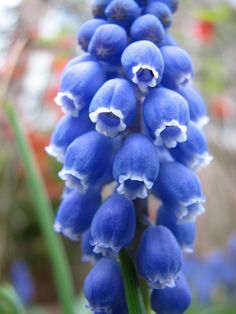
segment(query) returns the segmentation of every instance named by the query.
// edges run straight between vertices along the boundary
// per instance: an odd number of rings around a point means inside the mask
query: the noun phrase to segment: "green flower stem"
[[[1,285],[0,288],[0,306],[2,302],[3,309],[4,307],[5,309],[4,305],[8,307],[6,308],[12,312],[9,313],[16,314],[26,314],[26,310],[25,310],[23,305],[22,305],[21,301],[13,288],[10,284],[4,283],[6,284]],[[1,307],[0,309],[1,311]]]
[[[20,155],[26,171],[28,183],[38,222],[41,228],[48,251],[49,257],[51,262],[55,280],[55,282],[63,312],[65,314],[71,314],[75,313],[74,308],[75,305],[74,300],[74,290],[68,262],[63,245],[59,237],[54,233],[53,226],[53,210],[49,199],[39,170],[32,150],[29,142],[28,142],[13,105],[6,105],[6,113],[12,128],[14,132]]]
[[[127,304],[128,306],[129,314],[146,314],[146,312],[141,289],[139,285],[138,279],[134,265],[132,260],[128,253],[127,253],[125,249],[124,249],[119,252],[119,257],[124,285]]]

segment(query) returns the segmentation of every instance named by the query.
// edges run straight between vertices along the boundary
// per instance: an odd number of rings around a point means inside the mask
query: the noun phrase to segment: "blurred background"
[[[211,120],[206,129],[209,141],[210,151],[215,159],[207,169],[203,169],[200,174],[207,200],[205,214],[198,219],[198,230],[195,254],[186,258],[186,273],[195,274],[195,278],[189,277],[194,290],[194,304],[188,313],[236,313],[236,235],[236,157],[236,0],[180,0],[180,8],[175,17],[172,33],[181,47],[187,50],[193,58],[196,85],[204,95]],[[50,132],[62,114],[53,101],[58,89],[60,73],[68,59],[82,53],[76,42],[76,34],[81,24],[90,17],[89,0],[0,0],[0,91],[1,103],[8,99],[17,107],[18,117],[22,122],[36,154],[51,199],[56,212],[63,186],[57,175],[60,165],[46,155],[44,148],[49,142]],[[55,288],[52,277],[52,272],[45,245],[40,232],[26,184],[25,173],[14,142],[13,135],[3,111],[0,109],[0,239],[0,280],[12,283],[23,301],[28,307],[28,313],[58,313]],[[80,262],[80,244],[64,239],[65,244],[78,293],[89,266]],[[214,272],[220,272],[222,267],[228,270],[227,284],[221,285],[214,278]]]

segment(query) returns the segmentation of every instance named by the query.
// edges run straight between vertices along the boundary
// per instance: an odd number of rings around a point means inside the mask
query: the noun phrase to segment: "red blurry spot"
[[[207,43],[211,41],[214,37],[216,28],[214,23],[207,21],[201,20],[197,20],[194,25],[193,28],[193,33],[195,38],[199,41],[203,43]]]
[[[210,104],[211,110],[213,115],[217,120],[221,121],[225,121],[230,120],[231,117],[233,113],[233,105],[229,98],[224,97],[220,97],[222,98],[217,98],[213,100]]]

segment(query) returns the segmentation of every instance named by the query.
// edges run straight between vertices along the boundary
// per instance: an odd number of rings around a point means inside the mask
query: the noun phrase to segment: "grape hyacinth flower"
[[[188,307],[191,301],[191,295],[187,284],[182,274],[182,251],[193,251],[196,234],[196,217],[204,212],[203,204],[206,200],[196,171],[210,162],[211,157],[208,151],[208,144],[202,127],[208,120],[205,102],[192,84],[194,70],[191,59],[187,52],[181,48],[168,31],[173,23],[173,15],[178,7],[178,0],[93,0],[91,6],[93,18],[84,23],[77,34],[77,41],[85,53],[70,60],[63,69],[59,91],[55,100],[65,114],[56,125],[46,151],[63,164],[59,176],[65,183],[65,187],[55,221],[54,230],[73,240],[81,240],[82,260],[91,262],[94,266],[84,282],[84,293],[93,314],[126,314],[143,312],[133,307],[142,296],[129,300],[127,285],[127,276],[136,272],[134,264],[148,286],[152,309],[160,314],[183,313]],[[157,214],[156,225],[150,225],[151,217],[149,198],[150,193],[154,195],[161,204]],[[138,280],[133,278],[138,286]],[[131,263],[133,270],[129,269]]]
[[[176,216],[175,216],[162,206],[163,207],[159,208],[158,213],[156,219],[157,225],[161,225],[166,227],[167,228],[172,232],[180,246],[184,252],[193,252],[195,239],[196,235],[196,227],[194,223],[192,223],[178,224],[178,222]]]
[[[156,16],[158,19],[162,24],[165,29],[169,28],[171,26],[172,22],[173,19],[172,14],[169,8],[166,4],[159,2],[151,2],[147,7],[145,13],[147,14]]]
[[[99,313],[111,313],[112,309],[115,304],[117,298],[122,291],[122,282],[121,275],[118,263],[114,260],[106,257],[99,260],[95,265],[86,278],[84,284],[84,290],[85,296],[89,302],[89,308],[93,311]]]
[[[82,112],[78,118],[73,117],[70,115],[66,115],[61,118],[58,122],[53,131],[50,142],[49,146],[45,147],[48,154],[56,158],[59,162],[63,163],[64,161],[66,152],[69,145],[78,137],[94,129],[93,125],[88,117],[87,112]]]
[[[182,257],[180,248],[175,238],[168,228],[161,226],[154,226],[148,228],[143,234],[140,242],[137,254],[137,265],[138,271],[147,281],[150,287],[156,289],[163,289],[167,287],[173,288],[180,272],[182,263]]]
[[[197,216],[202,214],[205,210],[202,205],[205,201],[205,197],[202,191],[199,178],[191,171],[187,168],[181,164],[177,162],[165,162],[160,164],[160,168],[158,177],[153,187],[153,190],[162,201],[166,208],[171,212],[177,217],[179,223],[194,222]]]
[[[121,194],[125,194],[128,198],[132,200],[138,198],[146,198],[149,190],[151,189],[158,175],[159,167],[159,161],[157,152],[154,146],[151,142],[146,136],[139,134],[131,134],[125,141],[121,148],[118,152],[115,158],[113,166],[113,173],[114,177],[118,184],[117,192]]]
[[[163,145],[169,148],[177,146],[177,142],[182,142],[186,141],[187,137],[187,129],[189,121],[189,110],[188,105],[186,101],[183,97],[171,90],[161,87],[152,90],[147,96],[144,102],[143,107],[143,115],[145,124],[152,137],[154,137],[154,143],[157,145]]]
[[[129,45],[124,51],[121,58],[122,66],[125,73],[128,79],[139,86],[141,89],[145,89],[148,87],[156,87],[160,83],[164,69],[164,64],[162,56],[157,46],[153,43],[147,40],[140,40]]]
[[[193,68],[191,59],[189,55],[182,49],[178,47],[170,46],[165,46],[161,48],[161,53],[165,64],[162,82],[161,82],[163,86],[168,88],[173,89],[181,87],[186,86],[190,83],[193,76]]]
[[[135,210],[132,202],[128,200],[123,196],[118,194],[114,194],[104,201],[104,202],[98,210],[96,214],[93,219],[91,227],[91,234],[93,239],[91,243],[94,247],[94,252],[98,253],[102,252],[105,256],[107,252],[112,251],[115,253],[119,252],[121,248],[128,247],[132,240],[134,236],[135,228],[136,224],[135,215]]]
[[[65,181],[66,186],[70,188],[77,188],[84,192],[94,185],[96,186],[105,174],[110,163],[112,159],[112,144],[110,140],[106,137],[100,134],[95,131],[92,131],[80,136],[71,143],[68,148],[65,156],[65,160],[63,168],[59,174],[60,178]]]
[[[151,300],[151,306],[153,310],[159,314],[177,314],[184,313],[191,304],[191,292],[186,280],[183,274],[181,273],[176,281],[176,286],[173,288],[160,289],[152,291]]]
[[[119,132],[124,131],[134,120],[136,116],[136,98],[134,89],[132,85],[129,81],[122,79],[114,79],[112,80],[108,80],[98,91],[93,98],[90,105],[89,110],[89,116],[92,122],[96,123],[96,130],[101,133],[108,136],[112,137],[116,136]]]
[[[99,88],[105,81],[105,74],[101,66],[96,62],[90,61],[92,62],[85,62],[77,64],[68,68],[63,74],[61,79],[60,90],[57,95],[55,99],[56,104],[60,105],[63,112],[70,114],[75,117],[78,117],[81,110],[88,107],[91,100],[94,95]],[[89,85],[89,88],[86,87]]]
[[[91,192],[84,194],[80,193],[78,190],[74,190],[70,193],[69,193],[61,203],[59,208],[57,214],[54,225],[54,229],[56,232],[60,232],[65,236],[74,241],[78,239],[80,234],[87,230],[90,226],[92,220],[101,202],[101,198],[100,194],[95,192]]]

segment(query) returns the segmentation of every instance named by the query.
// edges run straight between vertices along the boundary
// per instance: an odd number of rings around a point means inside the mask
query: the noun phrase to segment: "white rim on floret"
[[[204,213],[205,211],[205,209],[202,204],[203,203],[206,201],[206,198],[202,196],[202,197],[197,196],[192,198],[187,201],[182,203],[180,207],[175,213],[176,216],[178,220],[177,222],[178,224],[191,223],[196,221],[196,217]],[[191,205],[194,205],[195,207],[191,209],[186,208]]]
[[[85,175],[80,174],[78,171],[71,169],[67,169],[63,168],[58,174],[61,179],[65,181],[65,185],[70,189],[72,189],[76,188],[81,192],[86,192],[88,188],[87,180],[87,176]],[[73,177],[77,179],[76,181],[76,183],[73,179]],[[77,181],[78,179],[79,181],[78,183]]]
[[[93,252],[96,254],[102,253],[103,256],[117,256],[118,252],[120,251],[121,247],[117,247],[112,244],[111,242],[109,243],[104,243],[103,241],[99,240],[91,240],[90,243],[93,247],[94,245]]]
[[[136,84],[140,87],[142,88],[147,87],[155,87],[157,84],[157,79],[159,78],[159,74],[154,67],[149,66],[151,65],[140,64],[139,65],[133,66],[132,71],[133,75],[132,82]],[[140,69],[146,70],[145,69],[152,71],[153,77],[151,81],[146,83],[142,82],[139,81],[137,75]]]
[[[155,130],[155,139],[154,144],[158,146],[160,146],[164,145],[168,148],[172,148],[176,147],[177,143],[180,142],[185,142],[187,139],[187,133],[186,135],[187,130],[187,126],[185,125],[180,124],[176,119],[174,119],[170,121],[165,121],[160,127]],[[169,126],[173,126],[178,128],[180,132],[175,136],[174,137],[165,139],[161,137],[161,133],[168,127],[171,127]]]
[[[148,280],[148,285],[150,289],[159,289],[170,288],[174,288],[176,284],[176,281],[179,277],[179,272],[176,274],[170,274],[167,276],[163,276],[163,274],[157,274],[154,279],[155,280],[149,279]]]
[[[113,137],[115,137],[118,133],[123,131],[126,129],[126,125],[123,120],[124,118],[123,114],[122,114],[121,110],[120,110],[113,108],[100,107],[95,110],[95,111],[90,113],[89,115],[90,119],[93,123],[96,123],[96,131],[106,136]],[[102,113],[111,113],[117,117],[120,121],[119,125],[115,126],[109,126],[102,121],[99,116]]]
[[[181,247],[183,252],[188,253],[193,253],[194,249],[192,245],[182,245]]]
[[[148,190],[150,190],[152,188],[153,184],[154,183],[146,179],[146,177],[132,174],[128,174],[126,175],[120,175],[118,179],[119,185],[117,189],[117,192],[120,194],[125,194],[129,199],[133,200],[137,198],[145,199],[148,195]],[[143,182],[143,184],[136,189],[133,190],[126,187],[125,183],[127,180]]]
[[[93,306],[89,304],[85,306],[85,307],[93,312],[98,313],[99,313],[102,312],[100,313],[112,314],[112,309],[108,309],[107,307],[103,306]]]
[[[195,171],[199,170],[204,167],[208,166],[211,162],[213,158],[208,152],[206,152],[202,154],[195,154],[193,157],[192,161],[186,165]]]
[[[64,163],[65,155],[65,149],[52,144],[48,145],[50,146],[45,147],[45,150],[48,154],[49,155],[56,158],[57,161],[61,163]]]
[[[189,85],[192,79],[192,74],[188,72],[189,73],[181,73],[183,74],[179,77],[178,84],[184,86],[185,86]]]
[[[209,119],[209,117],[208,116],[204,116],[200,118],[196,121],[195,122],[196,126],[200,128],[204,127],[207,123],[208,125]]]
[[[70,240],[74,241],[78,241],[79,239],[79,234],[73,233],[73,228],[64,228],[57,220],[54,225],[54,228],[55,232],[61,233],[65,236],[69,238]]]
[[[55,103],[59,106],[60,106],[63,113],[68,114],[69,114],[74,117],[78,117],[79,116],[79,112],[81,108],[81,106],[78,102],[76,98],[77,97],[74,97],[72,93],[68,92],[58,92],[56,97],[54,99]],[[66,105],[65,105],[63,101],[63,97],[66,97],[69,98],[72,102],[73,100],[74,110],[69,110]]]

